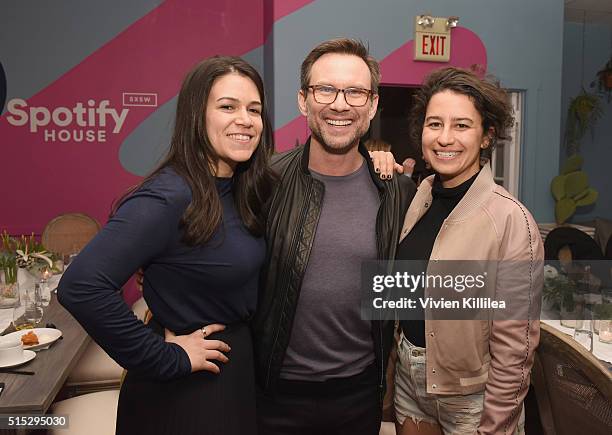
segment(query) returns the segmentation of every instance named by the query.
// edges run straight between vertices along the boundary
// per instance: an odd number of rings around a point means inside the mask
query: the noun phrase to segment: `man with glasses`
[[[298,93],[298,102],[301,113],[306,116],[312,135],[304,145],[276,157],[273,164],[281,180],[271,201],[266,233],[268,246],[267,267],[263,272],[258,310],[253,326],[259,390],[258,399],[259,435],[314,434],[379,434],[386,363],[393,334],[393,322],[362,320],[360,313],[360,268],[363,261],[394,258],[401,221],[415,190],[414,184],[408,185],[405,192],[400,191],[397,177],[391,180],[377,174],[361,141],[377,111],[378,100],[379,66],[361,42],[349,39],[337,39],[321,43],[308,54],[301,67],[301,87]]]

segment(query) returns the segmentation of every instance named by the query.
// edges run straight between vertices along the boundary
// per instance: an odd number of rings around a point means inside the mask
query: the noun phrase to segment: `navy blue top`
[[[167,342],[139,321],[125,303],[118,291],[140,266],[145,269],[143,290],[145,299],[157,322],[179,335],[190,333],[208,324],[215,323],[230,324],[248,320],[256,308],[259,273],[265,254],[265,243],[263,239],[252,236],[244,226],[235,208],[231,189],[232,179],[217,179],[217,186],[223,209],[222,223],[209,241],[200,246],[188,246],[182,240],[183,232],[180,227],[180,220],[191,201],[191,191],[186,181],[171,169],[166,168],[127,199],[97,236],[87,245],[63,275],[58,288],[58,299],[111,357],[126,369],[136,371],[141,375],[158,379],[172,379],[191,373],[191,366],[187,355],[180,346]]]

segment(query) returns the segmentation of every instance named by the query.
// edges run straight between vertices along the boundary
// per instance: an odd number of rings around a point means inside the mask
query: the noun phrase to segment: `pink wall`
[[[0,118],[0,136],[2,144],[2,205],[0,211],[0,230],[5,229],[14,234],[34,232],[39,234],[47,222],[57,215],[68,212],[84,212],[104,223],[113,201],[140,178],[124,170],[119,161],[118,154],[122,141],[161,106],[176,95],[184,73],[198,60],[217,53],[241,55],[262,46],[270,28],[269,24],[309,4],[312,0],[276,1],[272,2],[241,0],[202,3],[198,0],[168,0],[142,17],[60,77],[25,101],[12,100],[13,113],[5,112]],[[383,84],[404,85],[418,85],[429,71],[444,64],[412,61],[412,41],[408,41],[381,60]],[[478,37],[468,29],[457,28],[453,30],[453,48],[450,64],[467,67],[477,64],[485,71],[487,59],[485,47]],[[293,147],[297,138],[302,143],[309,134],[304,117],[298,117],[275,131],[279,151]],[[123,93],[146,93],[155,95],[155,104],[130,106]]]
[[[112,202],[140,179],[123,168],[118,157],[119,148],[126,137],[161,106],[175,96],[185,73],[200,59],[216,54],[243,55],[263,45],[266,35],[264,22],[271,18],[271,23],[308,4],[313,0],[274,1],[232,0],[205,2],[198,0],[167,0],[133,23],[117,36],[92,53],[69,71],[23,102],[12,99],[12,114],[7,110],[0,118],[0,141],[2,145],[0,228],[14,234],[41,232],[48,221],[60,214],[70,212],[85,212],[103,223],[107,218]],[[146,93],[155,95],[155,104],[131,105],[125,98],[124,93]]]
[[[12,234],[41,233],[47,222],[57,215],[69,212],[85,212],[104,224],[114,200],[140,179],[123,168],[118,155],[122,143],[135,129],[161,106],[175,97],[185,72],[200,59],[216,54],[243,55],[263,45],[275,22],[310,4],[314,0],[256,0],[228,0],[217,2],[203,2],[199,0],[167,0],[133,23],[114,38],[100,47],[67,72],[33,95],[9,101],[10,107],[0,118],[0,141],[2,146],[0,228]],[[429,71],[443,64],[412,61],[413,41],[409,41],[381,60],[383,84],[404,85],[418,85]],[[486,70],[487,57],[484,45],[474,33],[464,28],[456,28],[453,32],[453,48],[450,64],[467,67],[477,64]],[[292,148],[298,139],[302,143],[308,135],[306,120],[300,116],[274,131],[279,151]],[[125,94],[147,93],[155,101],[134,105],[127,100]],[[125,297],[131,301],[139,296],[132,288]]]

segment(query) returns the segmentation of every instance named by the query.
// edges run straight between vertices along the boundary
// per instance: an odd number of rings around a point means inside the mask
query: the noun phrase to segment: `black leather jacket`
[[[310,138],[306,144],[288,152],[274,156],[272,165],[280,177],[280,182],[270,202],[266,233],[267,243],[267,267],[262,272],[258,308],[253,323],[256,370],[256,375],[259,385],[266,390],[274,389],[289,342],[301,286],[311,251],[324,197],[324,184],[311,176],[308,167],[310,143]],[[372,179],[379,191],[381,202],[378,212],[376,226],[378,259],[394,259],[402,222],[416,189],[411,181],[401,183],[396,175],[391,181],[382,181],[374,171],[371,161],[364,146],[360,143],[359,152],[365,157]],[[393,335],[393,321],[372,321],[372,331],[376,360],[380,368],[379,377],[382,392],[385,370]]]

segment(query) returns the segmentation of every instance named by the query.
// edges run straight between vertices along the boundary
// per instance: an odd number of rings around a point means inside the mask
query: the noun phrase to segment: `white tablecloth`
[[[612,344],[600,342],[598,334],[593,334],[593,355],[600,359],[609,363],[612,363]],[[547,318],[546,314],[543,311],[541,321],[570,336],[573,338],[574,333],[574,329],[565,327],[560,325],[560,320]]]

